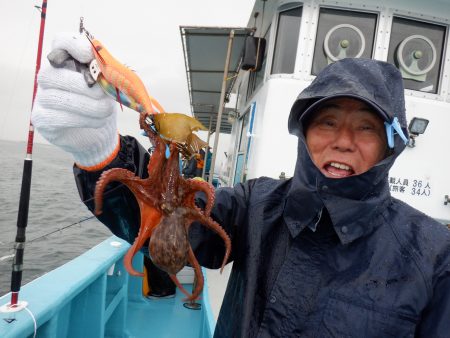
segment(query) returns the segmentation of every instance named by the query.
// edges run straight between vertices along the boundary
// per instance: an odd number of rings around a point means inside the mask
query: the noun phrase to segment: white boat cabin
[[[421,1],[417,0],[358,0],[350,2],[308,0],[300,2],[293,1],[257,0],[247,26],[254,31],[252,36],[265,39],[265,48],[260,44],[260,70],[243,70],[241,61],[229,86],[226,108],[224,113],[230,138],[225,176],[230,186],[249,179],[264,176],[276,178],[292,176],[296,160],[297,138],[289,134],[287,124],[290,109],[300,91],[307,86],[326,65],[344,57],[356,57],[369,58],[390,62],[399,68],[404,78],[406,105],[411,137],[409,145],[391,170],[389,179],[392,195],[408,203],[443,223],[450,223],[450,179],[448,174],[450,162],[447,148],[450,123],[450,45],[448,40],[450,19],[450,2],[442,0]],[[194,90],[190,81],[191,99]]]

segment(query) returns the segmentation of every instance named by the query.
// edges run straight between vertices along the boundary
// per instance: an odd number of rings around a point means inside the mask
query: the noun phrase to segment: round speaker
[[[353,25],[349,24],[339,24],[330,29],[327,33],[324,40],[324,48],[326,56],[332,61],[334,62],[347,57],[358,58],[362,55],[365,49],[365,38],[360,29]]]
[[[403,40],[399,46],[396,55],[399,65],[406,71],[411,74],[417,76],[427,74],[434,66],[437,60],[436,49],[432,41],[428,38],[422,35],[411,35]]]

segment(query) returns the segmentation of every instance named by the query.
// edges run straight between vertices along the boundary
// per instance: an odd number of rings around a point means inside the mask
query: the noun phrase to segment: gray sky
[[[190,112],[187,84],[179,26],[246,26],[255,0],[194,0],[176,1],[130,0],[124,1],[108,0],[49,0],[48,5],[44,43],[42,66],[47,62],[46,56],[50,50],[51,42],[56,32],[78,32],[80,15],[84,17],[85,27],[120,61],[136,71],[143,81],[149,93],[158,100],[168,112]],[[34,6],[43,3],[38,0],[22,0],[14,1],[0,0],[0,43],[2,47],[0,55],[0,103],[0,139],[26,141],[30,114],[36,56],[40,22],[40,15]],[[135,135],[139,133],[136,113],[126,109],[119,117],[119,131],[123,134]],[[45,142],[40,135],[35,135],[35,142]]]

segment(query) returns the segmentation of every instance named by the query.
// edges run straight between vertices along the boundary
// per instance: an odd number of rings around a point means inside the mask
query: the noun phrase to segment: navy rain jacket
[[[300,96],[293,108],[289,125],[290,131],[299,136],[297,165],[293,179],[281,181],[265,177],[248,181],[233,188],[217,189],[213,216],[231,236],[233,267],[216,328],[215,338],[285,337],[450,337],[450,233],[445,226],[391,196],[388,184],[388,170],[405,146],[397,136],[393,153],[364,174],[341,179],[331,179],[324,177],[311,161],[301,129],[295,124],[306,108],[323,96],[352,94],[375,103],[391,118],[397,116],[402,126],[406,130],[403,96],[391,97],[393,88],[380,88],[379,76],[398,76],[390,65],[361,60],[338,62],[315,80]],[[132,243],[138,231],[139,215],[137,203],[126,188],[117,184],[110,187],[105,196],[104,213],[98,218],[117,235]],[[204,267],[220,268],[224,252],[223,240],[203,226],[196,224],[191,227],[190,240],[198,259]],[[105,170],[111,167],[125,167],[144,177],[149,155],[132,137],[122,137],[120,154]],[[87,173],[75,167],[74,171],[81,198],[90,209],[94,209],[92,199],[96,181],[100,173]],[[342,83],[339,87],[329,88],[327,79],[327,71],[329,76],[338,76]],[[363,70],[368,80],[362,85],[356,75]]]

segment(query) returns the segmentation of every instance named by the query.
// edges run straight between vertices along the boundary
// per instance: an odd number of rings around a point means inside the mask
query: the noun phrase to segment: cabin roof
[[[231,30],[234,30],[234,36],[228,73],[228,79],[226,89],[226,100],[228,99],[233,85],[235,76],[239,70],[239,66],[242,58],[242,53],[246,36],[251,33],[251,29],[242,27],[203,27],[181,26],[180,29],[182,40],[192,115],[196,118],[208,129],[211,116],[212,120],[211,130],[216,130],[218,112],[220,104],[220,100],[225,63],[227,54],[228,41]],[[225,108],[222,114],[220,132],[227,133],[231,133],[231,125],[227,120],[228,112],[231,108]]]

